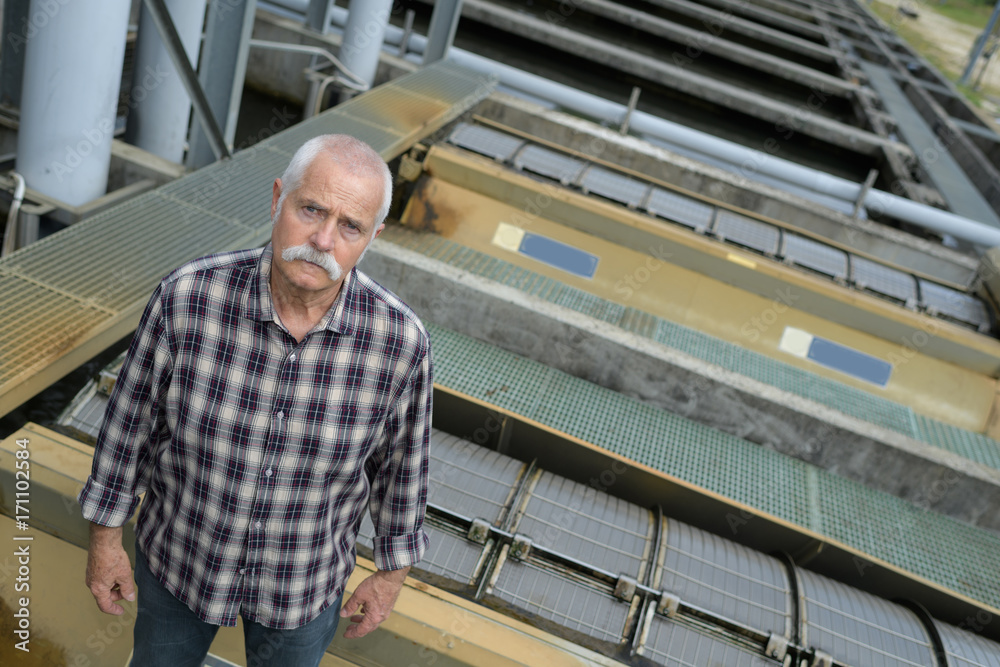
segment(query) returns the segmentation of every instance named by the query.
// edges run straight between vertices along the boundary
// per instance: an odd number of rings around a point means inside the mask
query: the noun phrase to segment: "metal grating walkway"
[[[820,534],[991,607],[1000,607],[1000,592],[994,584],[995,573],[1000,570],[1000,536],[918,508],[905,501],[722,432],[657,409],[623,395],[440,327],[427,325],[435,352],[437,384],[519,415],[725,497]]]
[[[985,465],[1000,470],[1000,443],[988,437],[915,414],[911,408],[826,378],[684,326],[602,298],[435,235],[421,234],[396,226],[390,226],[381,235],[381,239],[421,253],[429,257],[595,318],[737,373],[832,408],[861,420],[887,428]],[[587,410],[582,410],[581,418],[587,420]]]
[[[268,241],[271,182],[283,171],[295,149],[310,137],[326,133],[348,133],[368,142],[389,161],[420,138],[442,127],[490,93],[496,81],[444,61],[393,81],[267,139],[220,162],[115,207],[46,238],[0,260],[0,294],[4,294],[0,330],[0,417],[133,330],[145,304],[160,278],[188,260],[218,251],[256,246]]]

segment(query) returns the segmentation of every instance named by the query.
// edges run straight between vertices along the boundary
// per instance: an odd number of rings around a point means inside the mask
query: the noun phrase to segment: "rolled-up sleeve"
[[[398,570],[418,562],[428,546],[428,538],[423,530],[428,488],[428,466],[432,404],[432,363],[428,341],[424,338],[422,357],[417,364],[386,423],[385,434],[388,444],[386,455],[373,478],[369,506],[375,532],[373,551],[375,566],[381,570]]]
[[[107,405],[96,445],[91,474],[78,496],[84,518],[100,525],[119,526],[127,522],[138,506],[140,495],[147,489],[150,465],[162,425],[159,421],[159,403],[170,380],[171,358],[166,339],[161,299],[162,284],[153,295],[144,312]]]

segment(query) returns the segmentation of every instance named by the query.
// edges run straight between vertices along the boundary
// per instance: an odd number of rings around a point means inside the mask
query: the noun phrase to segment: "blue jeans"
[[[166,590],[149,569],[146,560],[137,547],[136,552],[135,579],[138,591],[138,607],[134,633],[134,651],[130,667],[202,667],[219,626],[203,622],[183,603]],[[334,636],[338,625],[341,599],[305,626],[289,630],[278,630],[268,628],[243,618],[247,667],[316,667]]]

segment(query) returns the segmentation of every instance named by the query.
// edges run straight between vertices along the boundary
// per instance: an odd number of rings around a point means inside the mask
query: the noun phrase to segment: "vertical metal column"
[[[30,9],[31,21],[44,16],[44,22],[29,38],[26,47],[20,122],[17,149],[17,171],[23,175],[29,187],[74,206],[81,205],[105,194],[131,4],[130,0],[104,0],[98,12],[90,2],[55,3],[44,0],[33,0]]]
[[[427,37],[427,45],[424,51],[423,65],[427,65],[444,58],[451,47],[460,17],[462,4],[462,0],[436,0],[433,11]]]
[[[129,97],[129,111],[126,130],[126,140],[143,149],[178,164],[183,160],[191,112],[191,100],[165,46],[149,8],[141,5],[132,88]],[[168,11],[193,68],[197,66],[205,14],[206,0],[167,0]]]
[[[967,85],[968,81],[991,34],[1000,16],[1000,0],[997,1],[987,25],[974,44],[968,63],[959,81],[962,85]]]
[[[5,0],[3,4],[3,17],[2,50],[0,50],[0,104],[16,108],[20,106],[25,53],[29,34],[38,29],[29,19],[30,0]]]
[[[225,142],[231,149],[234,141],[247,64],[256,6],[256,0],[228,0],[228,2],[210,2],[204,44],[199,71],[199,81],[207,97],[212,114],[220,123]],[[189,148],[186,163],[189,168],[196,169],[216,161],[216,157],[209,140],[200,124],[195,123],[191,129]]]
[[[370,85],[374,83],[375,76],[379,60],[379,56],[392,6],[394,0],[351,0],[349,7],[349,14],[340,51],[339,58],[345,67]]]

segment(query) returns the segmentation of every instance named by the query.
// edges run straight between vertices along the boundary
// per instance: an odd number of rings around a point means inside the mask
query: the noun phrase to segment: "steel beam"
[[[206,94],[211,113],[223,123],[222,131],[225,144],[231,151],[234,144],[256,7],[256,0],[230,0],[224,3],[210,2],[206,26],[206,32],[200,68],[199,81]],[[186,164],[189,168],[196,169],[211,163],[216,159],[209,137],[201,126],[193,126],[191,130]]]
[[[432,16],[428,31],[428,41],[424,53],[423,65],[428,65],[445,57],[453,42],[462,9],[462,0],[437,0],[434,5]]]

